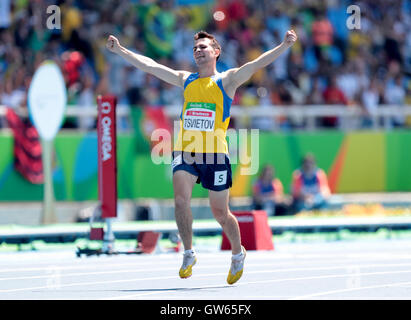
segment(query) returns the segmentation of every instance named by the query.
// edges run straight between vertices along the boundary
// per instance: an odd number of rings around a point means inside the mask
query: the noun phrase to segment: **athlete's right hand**
[[[112,52],[116,53],[118,52],[120,48],[120,44],[118,39],[115,37],[111,35],[107,38],[106,48]]]

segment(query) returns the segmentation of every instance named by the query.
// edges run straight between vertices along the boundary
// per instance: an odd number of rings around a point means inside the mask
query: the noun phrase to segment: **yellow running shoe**
[[[227,283],[231,285],[238,281],[241,277],[243,273],[244,262],[246,255],[246,251],[244,247],[242,245],[242,253],[240,257],[236,258],[237,257],[232,257],[232,261],[231,265],[227,279]]]
[[[196,255],[192,253],[184,253],[182,266],[181,267],[179,271],[179,275],[181,279],[189,278],[192,274],[192,267],[196,264],[197,258],[196,260]]]

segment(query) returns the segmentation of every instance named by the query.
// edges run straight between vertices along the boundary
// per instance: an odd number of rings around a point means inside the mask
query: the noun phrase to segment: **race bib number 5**
[[[227,170],[223,170],[225,171],[216,171],[214,177],[214,185],[216,186],[225,185],[227,181]]]
[[[216,105],[212,103],[192,102],[188,102],[185,111],[183,119],[185,120],[183,126],[185,130],[206,131],[214,131],[215,123],[215,119]]]

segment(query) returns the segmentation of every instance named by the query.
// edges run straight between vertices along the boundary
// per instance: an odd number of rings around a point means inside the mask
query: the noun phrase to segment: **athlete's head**
[[[200,66],[201,65],[208,63],[211,61],[217,61],[220,55],[221,51],[221,47],[220,45],[214,36],[204,31],[199,31],[201,32],[196,33],[194,37],[194,42],[193,53],[196,64]]]
[[[316,161],[314,155],[311,153],[309,153],[305,155],[302,160],[302,169],[305,175],[307,176],[311,176],[315,173],[316,167]]]
[[[266,164],[261,171],[260,178],[262,180],[266,182],[271,182],[274,177],[275,171],[274,167],[272,165],[268,164]]]

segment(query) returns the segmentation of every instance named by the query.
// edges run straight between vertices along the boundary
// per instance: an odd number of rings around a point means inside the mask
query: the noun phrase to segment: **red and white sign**
[[[186,115],[191,116],[208,117],[212,117],[213,115],[213,113],[212,112],[198,111],[187,111]]]
[[[98,122],[97,126],[98,150],[98,179],[99,199],[101,206],[102,214],[102,218],[113,218],[117,217],[117,169],[116,146],[116,97],[112,96],[98,96],[97,100],[98,108]]]

